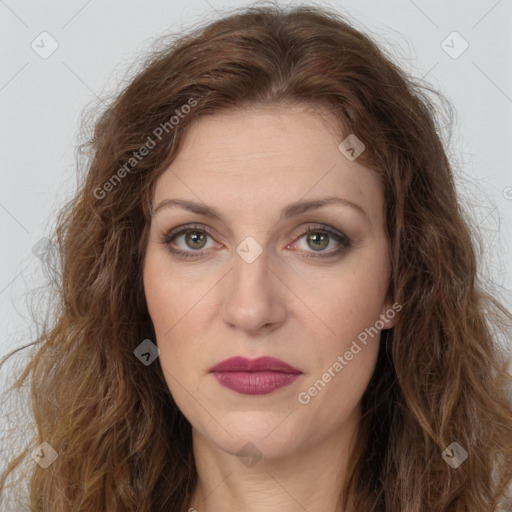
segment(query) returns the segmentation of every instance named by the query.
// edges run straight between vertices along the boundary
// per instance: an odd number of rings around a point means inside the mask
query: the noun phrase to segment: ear
[[[402,308],[402,305],[397,302],[393,302],[393,298],[388,296],[384,304],[379,318],[384,325],[383,329],[388,329],[392,328],[395,324],[396,317],[398,313]]]

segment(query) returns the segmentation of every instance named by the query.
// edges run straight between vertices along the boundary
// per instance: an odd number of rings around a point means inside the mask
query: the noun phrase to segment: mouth
[[[224,360],[213,367],[210,371],[220,384],[238,393],[246,395],[260,395],[267,394],[290,384],[303,374],[302,372],[283,361],[275,358],[266,356],[255,359],[249,359],[239,356]]]

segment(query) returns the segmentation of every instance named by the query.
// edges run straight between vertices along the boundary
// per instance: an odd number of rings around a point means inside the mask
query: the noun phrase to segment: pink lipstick
[[[217,379],[220,384],[238,393],[249,395],[260,395],[269,393],[290,384],[300,376],[302,372],[281,360],[271,357],[266,356],[255,359],[248,359],[244,357],[238,356],[224,360],[213,367],[210,371]]]

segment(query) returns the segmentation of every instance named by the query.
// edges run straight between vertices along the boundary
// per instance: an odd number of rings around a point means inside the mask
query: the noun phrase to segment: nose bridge
[[[233,260],[233,268],[230,274],[224,301],[223,315],[225,322],[240,329],[253,332],[271,324],[278,324],[282,319],[284,311],[284,306],[280,300],[275,282],[276,278],[268,267],[268,253],[253,239],[244,239],[237,248]]]

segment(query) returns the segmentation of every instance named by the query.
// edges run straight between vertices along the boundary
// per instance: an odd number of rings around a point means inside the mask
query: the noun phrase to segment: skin
[[[358,335],[384,315],[384,328],[391,328],[394,322],[385,315],[394,302],[386,295],[391,274],[385,225],[383,192],[375,174],[357,161],[349,161],[337,148],[342,140],[329,113],[299,105],[283,107],[257,107],[200,118],[193,123],[180,153],[155,184],[154,207],[167,198],[178,198],[205,203],[221,213],[222,221],[173,206],[159,208],[153,213],[143,271],[145,294],[160,353],[159,362],[176,403],[192,425],[194,454],[198,471],[198,484],[189,506],[200,512],[342,510],[336,502],[345,476],[345,466],[361,416],[360,402],[376,364],[380,332],[305,405],[299,402],[297,394],[308,390],[349,348]],[[295,382],[268,395],[244,396],[220,385],[209,371],[214,364],[237,354],[250,358],[268,355],[281,359],[303,372]],[[281,220],[280,211],[290,203],[328,195],[334,195],[361,206],[366,216],[348,205],[332,204]],[[344,245],[331,236],[320,243],[304,234],[312,223],[350,237],[352,243],[339,254],[324,258],[309,258],[305,255],[327,254]],[[191,223],[209,228],[212,232],[196,239],[180,234],[168,247],[162,242],[171,229]],[[255,239],[263,251],[252,263],[246,262],[235,250],[248,235]],[[249,442],[258,456],[250,462],[236,455]],[[171,253],[169,247],[195,253],[202,249],[203,255],[189,260]]]

